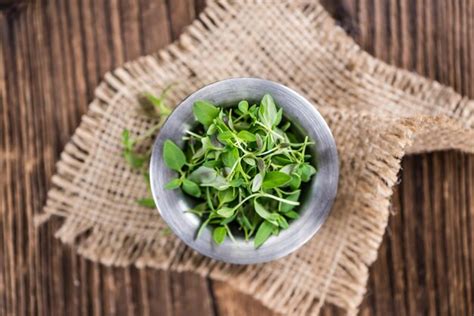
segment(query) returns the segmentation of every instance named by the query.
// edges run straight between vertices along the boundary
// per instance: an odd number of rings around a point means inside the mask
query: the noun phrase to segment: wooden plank
[[[171,30],[167,13],[167,7],[165,1],[144,0],[140,0],[140,7],[141,13],[140,24],[143,54],[149,54],[154,53],[159,49],[165,47],[171,40]]]
[[[472,314],[473,254],[472,248],[474,208],[470,196],[472,189],[472,172],[466,172],[474,157],[450,152],[404,158],[401,176],[402,181],[393,198],[394,212],[376,262],[372,267],[367,296],[362,308],[362,314],[392,315],[417,314]],[[342,23],[356,25],[357,32],[353,32],[356,41],[372,54],[395,65],[414,71],[452,86],[462,93],[473,97],[472,72],[466,71],[474,66],[472,44],[467,35],[472,33],[472,1],[367,1],[359,0],[344,6],[345,17],[337,17]],[[326,6],[333,8],[334,3],[327,1]]]
[[[254,299],[233,289],[230,285],[223,282],[213,282],[213,289],[215,293],[215,302],[218,315],[234,316],[247,315],[254,315],[265,316],[274,315],[273,312]]]
[[[173,40],[177,38],[182,32],[187,25],[189,25],[194,18],[196,14],[195,9],[195,5],[193,0],[167,0],[168,12],[170,21],[171,33]]]
[[[144,311],[143,315],[154,315],[159,311],[161,315],[172,315],[173,307],[172,297],[170,289],[171,287],[170,282],[171,278],[169,273],[152,269],[142,269],[140,272],[140,283],[143,288],[144,286],[143,295],[143,303]]]
[[[170,285],[172,298],[173,308],[171,315],[183,316],[192,315],[215,315],[215,312],[209,285],[207,281],[198,275],[188,272],[183,273],[171,273],[171,278]]]

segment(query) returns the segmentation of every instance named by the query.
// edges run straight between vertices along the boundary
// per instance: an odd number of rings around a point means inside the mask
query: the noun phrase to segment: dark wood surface
[[[0,217],[0,315],[52,315],[101,314],[134,315],[269,315],[273,314],[251,298],[234,291],[226,284],[211,281],[192,274],[169,273],[150,269],[110,268],[85,260],[52,236],[60,224],[57,220],[36,231],[32,218],[43,206],[59,154],[76,127],[104,73],[126,61],[157,50],[176,38],[204,7],[203,0],[29,0],[0,14]],[[361,309],[363,315],[474,315],[474,156],[454,152],[442,152],[406,157],[403,161],[403,167],[393,200],[393,215],[377,260],[371,269],[367,293]],[[474,2],[466,0],[325,0],[324,5],[361,46],[372,54],[390,63],[419,73],[453,87],[461,93],[474,98]],[[337,308],[324,308],[324,314],[338,313]]]

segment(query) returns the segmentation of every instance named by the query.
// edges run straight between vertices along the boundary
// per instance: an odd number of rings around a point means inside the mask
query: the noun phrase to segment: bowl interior
[[[317,232],[327,217],[336,194],[339,169],[335,142],[327,124],[314,107],[305,99],[294,91],[280,84],[266,80],[251,78],[236,78],[221,81],[208,85],[192,94],[181,103],[170,116],[161,130],[154,144],[150,166],[150,172],[152,192],[160,214],[176,235],[192,248],[205,255],[225,262],[244,264],[264,262],[279,258],[299,248]],[[282,230],[278,236],[273,236],[259,248],[255,249],[252,241],[248,242],[238,237],[235,243],[228,239],[218,246],[213,243],[211,229],[206,229],[198,239],[193,238],[200,224],[200,218],[185,212],[192,208],[196,201],[179,190],[165,190],[164,185],[174,177],[175,173],[164,165],[162,154],[164,140],[170,139],[181,147],[185,145],[182,138],[186,130],[191,129],[196,124],[192,111],[192,104],[198,100],[207,100],[219,106],[234,106],[243,99],[253,102],[259,102],[265,93],[271,94],[278,106],[282,107],[286,118],[292,122],[301,135],[306,135],[316,144],[309,147],[313,158],[312,164],[317,166],[318,172],[304,188],[298,209],[300,216],[297,220],[292,221],[288,229]]]

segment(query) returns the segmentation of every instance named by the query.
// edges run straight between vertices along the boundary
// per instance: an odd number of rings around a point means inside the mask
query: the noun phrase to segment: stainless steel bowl
[[[215,259],[236,264],[250,264],[270,261],[284,256],[296,250],[311,238],[321,227],[327,218],[336,195],[339,175],[339,164],[335,142],[331,132],[324,119],[310,102],[288,87],[271,81],[253,78],[234,78],[220,81],[206,86],[187,97],[172,113],[162,128],[154,144],[150,165],[151,187],[155,202],[162,217],[176,235],[189,246],[202,254]],[[283,108],[284,115],[304,134],[317,144],[309,148],[319,172],[303,190],[299,206],[300,218],[290,223],[289,228],[270,238],[260,248],[255,249],[252,243],[238,237],[235,243],[227,239],[219,246],[213,243],[211,230],[207,228],[197,240],[195,235],[200,223],[200,219],[186,211],[192,208],[195,201],[178,190],[165,190],[164,185],[174,177],[176,173],[165,167],[162,154],[164,140],[170,139],[180,146],[184,145],[182,138],[186,130],[191,129],[196,123],[192,111],[193,103],[198,100],[207,100],[219,106],[235,106],[237,102],[244,99],[250,102],[259,102],[265,93],[271,94],[279,106]]]

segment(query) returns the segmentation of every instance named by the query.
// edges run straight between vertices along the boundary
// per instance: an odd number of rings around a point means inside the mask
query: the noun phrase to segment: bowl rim
[[[313,104],[294,90],[282,84],[265,79],[245,77],[220,80],[204,86],[190,94],[179,103],[167,119],[154,141],[149,169],[152,195],[160,215],[177,237],[190,247],[203,255],[217,260],[235,264],[250,264],[266,262],[281,258],[295,251],[309,241],[320,229],[328,217],[337,193],[339,174],[339,161],[335,141],[329,126]],[[174,207],[179,208],[181,202],[190,200],[180,190],[164,191],[163,186],[166,182],[161,180],[170,172],[164,164],[162,158],[162,145],[165,139],[176,138],[176,127],[171,126],[178,120],[184,126],[185,118],[189,120],[189,110],[192,116],[192,105],[201,95],[214,94],[222,89],[229,89],[229,86],[238,90],[238,86],[250,86],[270,88],[295,102],[306,115],[293,117],[300,122],[308,119],[316,124],[319,133],[316,137],[323,137],[324,156],[329,156],[330,173],[326,173],[328,188],[319,186],[320,189],[324,189],[326,194],[321,201],[317,201],[322,208],[319,212],[317,220],[310,218],[314,226],[302,226],[307,230],[293,232],[290,236],[291,227],[299,220],[291,223],[289,228],[281,232],[297,241],[280,247],[274,243],[270,252],[266,245],[272,238],[258,249],[253,248],[252,239],[249,243],[254,251],[246,251],[244,256],[240,254],[243,250],[230,243],[234,243],[227,239],[224,243],[218,246],[213,244],[209,228],[208,227],[199,239],[190,239],[189,235],[177,221],[179,217],[184,219],[191,215],[170,209]],[[311,182],[311,190],[313,190],[316,182],[320,183],[319,176],[321,169]],[[166,198],[174,194],[176,204],[171,204]],[[308,207],[313,203],[311,199],[304,211],[316,213]],[[233,101],[234,106],[240,100],[235,97]],[[276,102],[281,107],[285,110],[286,104],[282,105]],[[316,153],[319,157],[320,152],[316,148]],[[225,101],[217,106],[224,106]],[[308,133],[308,126],[303,128]],[[178,137],[182,138],[183,134],[181,132]],[[242,243],[240,247],[248,247]],[[317,147],[323,143],[317,142]],[[319,197],[322,193],[317,192]],[[254,255],[249,257],[249,253]]]

